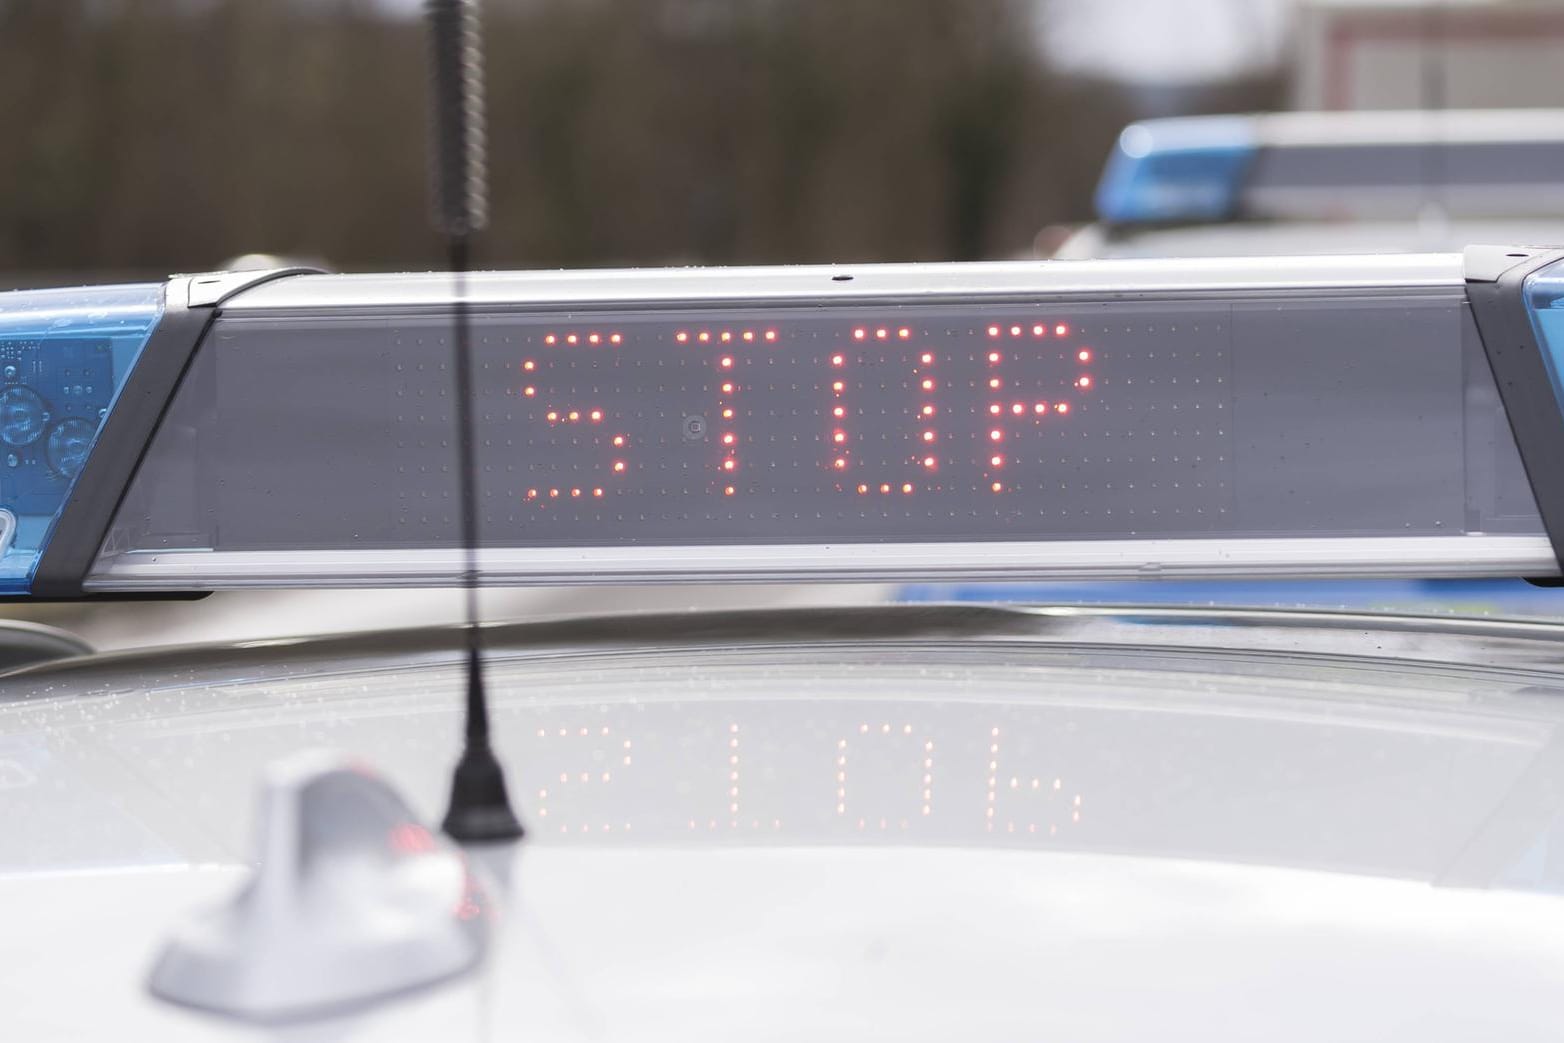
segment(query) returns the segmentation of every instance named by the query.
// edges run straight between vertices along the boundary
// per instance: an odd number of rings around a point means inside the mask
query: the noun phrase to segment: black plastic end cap
[[[469,745],[455,769],[449,808],[442,824],[443,832],[459,842],[493,842],[518,840],[524,836],[524,830],[510,804],[503,771],[491,748],[486,745]]]

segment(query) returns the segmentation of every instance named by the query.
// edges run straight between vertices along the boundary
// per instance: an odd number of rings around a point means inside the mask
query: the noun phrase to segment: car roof
[[[826,1036],[891,1025],[901,1038],[940,1039],[975,1028],[1006,1034],[1092,1024],[1102,1038],[1134,1038],[1223,1009],[1208,1037],[1245,1039],[1274,1019],[1276,992],[1308,979],[1319,1017],[1388,1029],[1414,1009],[1439,1013],[1424,1037],[1452,1039],[1493,1003],[1523,1022],[1551,1003],[1564,955],[1559,867],[1535,854],[1563,808],[1559,628],[1550,624],[1296,612],[916,606],[887,609],[602,618],[489,628],[495,737],[532,839],[498,869],[516,902],[484,974],[331,1023],[358,1038],[480,1037],[475,1004],[498,1034],[665,1039]],[[460,633],[435,629],[108,654],[19,671],[0,681],[0,921],[31,961],[13,971],[7,1019],[33,1039],[105,1033],[194,1039],[220,1026],[151,1001],[142,988],[153,947],[180,915],[242,883],[253,781],[263,764],[306,745],[356,750],[426,815],[438,808],[460,729]],[[1126,982],[1145,988],[1177,978],[1162,1002],[1103,1005]],[[1037,982],[1070,981],[1055,1000],[1039,1003]],[[1401,986],[1381,980],[1387,966],[1418,966]],[[1301,1012],[1293,1027],[1317,1035],[1326,1023]]]

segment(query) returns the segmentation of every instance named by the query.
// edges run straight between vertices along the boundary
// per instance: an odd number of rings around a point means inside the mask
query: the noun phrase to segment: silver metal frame
[[[479,565],[487,585],[737,581],[896,581],[1116,579],[1553,576],[1559,572],[1546,536],[1469,536],[1440,537],[1112,540],[1035,542],[857,543],[739,546],[640,546],[484,550]],[[464,567],[461,550],[386,550],[226,552],[203,551],[142,551],[101,558],[85,589],[99,591],[290,586],[307,579],[311,586],[376,587],[458,583]]]
[[[488,549],[480,556],[484,582],[494,585],[712,581],[895,581],[1180,578],[1466,577],[1555,575],[1558,567],[1544,535],[1462,535],[1421,537],[1211,538],[937,542],[860,542],[687,546],[638,545]],[[685,302],[801,306],[868,301],[891,305],[955,299],[1160,296],[1197,298],[1250,292],[1331,295],[1464,293],[1463,268],[1459,254],[1248,259],[1187,259],[978,264],[482,273],[472,276],[467,299],[474,304],[525,309],[592,305],[641,310]],[[238,552],[191,549],[101,553],[84,589],[95,592],[297,585],[340,586],[434,585],[458,582],[464,569],[460,550],[344,549],[339,550]],[[362,323],[366,311],[393,316],[438,310],[452,302],[453,282],[443,272],[383,275],[304,275],[245,289],[223,304],[223,318],[276,322],[338,314]]]
[[[1088,294],[1120,297],[1159,293],[1190,294],[1265,291],[1461,291],[1465,282],[1460,254],[1415,254],[1264,258],[1196,258],[934,264],[502,272],[473,273],[467,283],[467,300],[474,305],[563,306],[592,303],[634,308],[682,302],[781,304],[881,301],[890,304],[946,299]],[[426,272],[376,275],[304,275],[264,284],[237,294],[222,305],[223,317],[266,316],[366,308],[411,312],[451,304],[454,284],[447,274]]]

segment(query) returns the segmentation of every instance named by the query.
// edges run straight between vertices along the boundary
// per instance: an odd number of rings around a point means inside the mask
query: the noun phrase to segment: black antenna
[[[433,112],[433,171],[436,228],[445,236],[454,289],[453,332],[456,419],[458,430],[458,465],[466,611],[467,688],[464,748],[453,775],[450,803],[441,828],[457,841],[497,841],[518,839],[524,832],[509,802],[503,770],[491,747],[478,598],[479,520],[477,498],[469,308],[466,299],[470,237],[487,223],[485,139],[478,20],[475,0],[428,0]]]

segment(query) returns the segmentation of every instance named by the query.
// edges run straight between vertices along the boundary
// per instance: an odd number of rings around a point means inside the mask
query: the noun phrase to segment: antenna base
[[[486,744],[469,743],[455,769],[449,808],[442,824],[443,831],[455,840],[463,842],[491,842],[517,840],[524,836],[524,830],[510,804],[503,771],[491,748]]]

